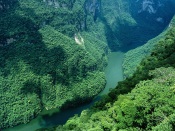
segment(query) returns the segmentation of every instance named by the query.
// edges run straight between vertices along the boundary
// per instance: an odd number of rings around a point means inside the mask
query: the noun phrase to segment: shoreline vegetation
[[[154,131],[164,130],[173,131],[175,126],[174,122],[175,114],[174,110],[175,106],[174,102],[175,100],[175,64],[173,60],[175,59],[175,26],[173,23],[172,26],[162,37],[154,46],[154,47],[150,54],[143,59],[132,76],[119,83],[117,87],[113,90],[101,100],[94,104],[94,106],[87,110],[82,111],[81,116],[75,116],[69,119],[64,125],[46,129],[40,129],[43,131],[59,131],[63,130],[67,131],[74,130],[100,130],[98,131],[107,130],[121,130],[119,129],[128,130],[156,130]],[[174,16],[172,23],[175,20]]]
[[[154,15],[148,13],[150,11],[141,10],[142,12],[138,14],[142,0],[132,4],[131,0],[123,1],[121,0],[117,1],[111,0],[107,1],[103,0],[63,0],[59,1],[45,0],[1,0],[0,5],[0,10],[1,14],[0,21],[0,99],[1,97],[0,106],[0,130],[18,125],[27,123],[36,117],[44,109],[50,110],[55,108],[64,109],[80,105],[86,101],[90,101],[104,89],[106,83],[104,70],[107,65],[107,56],[110,52],[121,51],[125,53],[129,50],[142,45],[162,32],[170,21],[174,14],[175,6],[171,4],[171,0],[166,1]],[[174,64],[171,59],[174,59],[173,49],[174,39],[174,18],[170,25],[171,29],[164,34],[158,42],[151,53],[141,61],[135,72],[126,72],[132,77],[127,77],[125,81],[119,83],[116,89],[111,90],[109,95],[94,105],[92,111],[83,111],[80,117],[75,116],[64,125],[57,128],[68,130],[74,129],[79,130],[92,127],[92,130],[106,130],[114,128],[109,123],[118,124],[114,129],[130,128],[135,123],[138,128],[149,129],[156,125],[145,125],[145,120],[150,120],[145,113],[146,118],[140,118],[137,122],[133,122],[133,118],[137,117],[138,108],[144,108],[134,106],[133,103],[141,104],[137,101],[133,101],[134,98],[133,93],[121,96],[121,99],[117,100],[118,95],[128,93],[132,89],[137,91],[137,86],[141,91],[143,86],[147,92],[147,84],[142,86],[139,82],[148,81],[148,85],[154,81],[161,81],[165,79],[168,81],[164,74],[171,72],[170,75],[174,76],[173,71]],[[110,117],[105,115],[112,110],[116,110],[119,115]],[[125,110],[128,105],[132,105],[132,110],[134,114],[126,114],[130,111]],[[164,92],[169,91],[169,86],[173,87],[174,80],[170,79],[169,84]],[[172,114],[162,113],[169,118],[173,118],[173,112],[169,107],[168,110]],[[166,82],[162,83],[154,82],[162,88]],[[131,68],[137,64],[128,63],[132,65],[126,68]],[[103,119],[102,126],[97,122]],[[122,107],[122,109],[115,109],[122,105],[127,105]],[[82,122],[88,122],[83,128]],[[153,7],[159,3],[146,6]],[[145,112],[148,110],[154,112],[152,108],[148,108]],[[161,78],[159,71],[164,72]],[[90,122],[96,122],[97,127]],[[165,126],[171,125],[172,120]],[[155,20],[160,14],[161,18]],[[163,9],[167,9],[165,14]],[[122,96],[127,98],[122,100]],[[76,123],[80,120],[80,125]],[[158,115],[155,119],[160,116],[158,111]],[[106,118],[110,121],[105,122]],[[124,120],[128,119],[129,123]],[[122,115],[124,109],[124,116]],[[116,114],[109,114],[110,116]],[[136,57],[134,53],[133,57]],[[172,95],[171,93],[166,95]]]

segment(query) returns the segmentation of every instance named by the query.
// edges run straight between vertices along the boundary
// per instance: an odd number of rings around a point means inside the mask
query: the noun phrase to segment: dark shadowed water
[[[118,82],[119,81],[123,80],[123,73],[122,69],[123,53],[121,52],[112,52],[108,57],[108,66],[106,67],[105,74],[107,83],[105,88],[91,103],[82,105],[81,106],[76,108],[72,108],[68,110],[60,111],[57,109],[50,110],[48,111],[44,110],[40,115],[29,123],[27,124],[22,124],[18,126],[11,128],[6,129],[5,131],[34,131],[37,129],[46,127],[50,127],[61,124],[64,124],[68,119],[76,114],[80,114],[82,110],[89,108],[93,103],[100,99],[100,96],[108,93],[111,88],[115,88]]]

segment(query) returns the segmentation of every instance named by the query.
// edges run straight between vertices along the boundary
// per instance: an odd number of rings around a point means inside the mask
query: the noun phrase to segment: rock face
[[[143,0],[141,3],[141,8],[138,12],[138,13],[145,12],[149,13],[150,14],[155,14],[157,11],[159,7],[163,6],[164,5],[159,2],[156,2],[156,3],[152,0]],[[138,0],[137,2],[139,2]]]
[[[17,1],[18,0],[0,0],[0,11],[6,10],[12,7]]]
[[[51,6],[52,4],[55,8],[59,8],[60,7],[60,3],[56,0],[43,0],[43,3],[44,1],[47,5]]]
[[[99,0],[86,0],[85,5],[85,10],[86,14],[90,14],[88,13],[93,14],[94,21],[96,21],[96,20],[99,15],[101,11],[101,1]]]
[[[75,0],[66,0],[68,1],[63,0],[59,1],[61,0],[43,0],[43,2],[47,4],[49,6],[53,6],[55,8],[67,8],[71,9],[72,8],[74,3],[75,3]]]
[[[136,0],[135,2],[131,3],[131,12],[133,15],[133,16],[141,18],[144,20],[151,22],[156,22],[162,24],[167,24],[167,22],[169,22],[175,12],[175,2],[172,0]]]

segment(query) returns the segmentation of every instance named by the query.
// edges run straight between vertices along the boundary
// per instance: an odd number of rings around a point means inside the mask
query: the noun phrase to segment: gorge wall
[[[124,52],[141,45],[161,32],[167,25],[174,14],[174,5],[173,1],[149,0],[139,0],[135,1],[129,0],[125,1],[121,0],[116,1],[114,0],[60,0],[16,0],[10,1],[4,0],[0,0],[0,11],[1,15],[0,20],[0,95],[1,100],[0,117],[2,121],[0,124],[0,128],[5,128],[14,126],[22,123],[26,123],[37,116],[44,108],[48,110],[55,108],[61,109],[66,108],[84,103],[93,99],[105,87],[104,69],[107,63],[106,56],[109,51],[116,51],[120,50]],[[84,42],[83,46],[77,44],[74,39],[81,39],[83,38]]]

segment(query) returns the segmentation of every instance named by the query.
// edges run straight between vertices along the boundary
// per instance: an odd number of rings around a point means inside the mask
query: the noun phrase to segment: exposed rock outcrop
[[[86,0],[85,4],[85,8],[84,6],[86,14],[92,14],[95,22],[96,20],[99,15],[101,11],[101,0]]]
[[[3,11],[9,9],[13,6],[14,6],[14,4],[18,1],[16,0],[0,0],[0,11]]]
[[[142,19],[143,19],[150,22],[156,22],[162,24],[167,24],[167,22],[169,22],[175,12],[175,2],[172,0],[136,0],[136,1],[131,3],[131,11],[134,17],[135,15],[135,17],[139,16],[139,18],[142,17]]]

